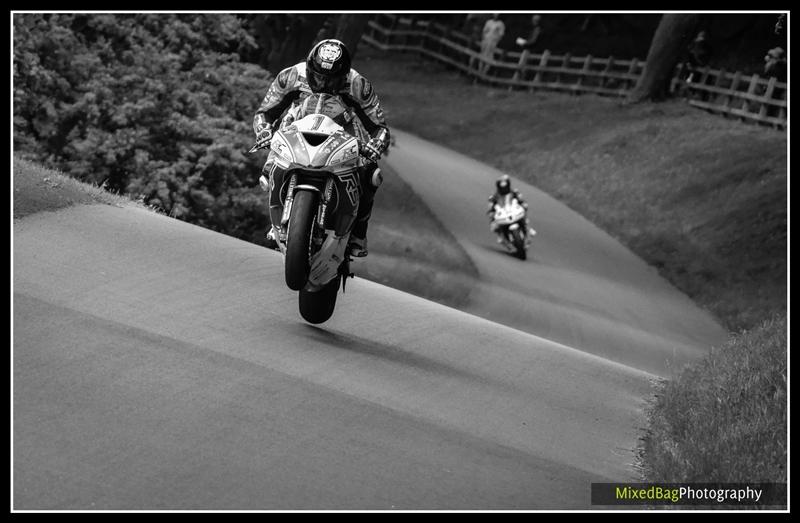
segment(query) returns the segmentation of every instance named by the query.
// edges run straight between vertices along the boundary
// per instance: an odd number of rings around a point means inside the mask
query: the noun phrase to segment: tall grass
[[[735,335],[722,347],[714,348],[700,364],[688,367],[675,380],[663,382],[649,409],[650,427],[640,442],[640,464],[646,481],[676,482],[787,482],[787,327],[785,314],[765,321],[755,329]]]
[[[141,202],[136,202],[125,196],[107,191],[103,185],[85,183],[60,172],[46,168],[36,163],[15,155],[13,161],[13,218],[21,218],[42,211],[54,211],[72,205],[98,203],[116,206],[136,205],[156,211],[156,209],[145,205]]]

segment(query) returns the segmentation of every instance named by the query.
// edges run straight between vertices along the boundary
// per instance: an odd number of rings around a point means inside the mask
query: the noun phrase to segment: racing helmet
[[[349,51],[342,41],[335,39],[325,39],[316,44],[310,51],[306,60],[306,72],[308,84],[312,92],[335,94],[345,87],[351,67],[351,59]]]
[[[509,193],[511,189],[510,181],[510,177],[507,175],[503,175],[496,180],[496,186],[498,194],[505,195]]]

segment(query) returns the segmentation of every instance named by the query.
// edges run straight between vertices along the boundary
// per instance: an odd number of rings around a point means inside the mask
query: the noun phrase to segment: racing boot
[[[525,223],[525,225],[528,231],[528,235],[532,237],[533,235],[534,237],[537,233],[530,225],[529,221],[526,216]]]
[[[348,246],[350,253],[353,257],[364,257],[368,255],[367,242],[366,237],[362,238],[355,235],[355,232],[350,234]]]
[[[348,246],[350,253],[353,257],[364,257],[368,255],[367,240],[367,234],[368,222],[370,218],[376,192],[382,181],[381,171],[374,162],[365,168],[360,175],[361,179],[362,193],[356,218],[349,240]]]
[[[275,165],[271,153],[268,159],[262,168],[262,173],[259,179],[259,184],[262,190],[268,194],[268,200],[270,200],[272,196],[270,188],[270,181],[272,176],[272,172]],[[266,239],[265,244],[266,247],[274,250],[279,250],[277,239],[276,239],[272,225],[270,224],[266,233],[265,238]]]
[[[526,239],[526,247],[530,246],[531,242],[532,244],[532,239],[537,233],[530,225],[528,220],[526,217],[525,224],[527,230]]]

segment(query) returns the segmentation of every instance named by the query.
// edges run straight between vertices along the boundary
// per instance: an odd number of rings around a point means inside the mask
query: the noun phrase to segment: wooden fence
[[[474,77],[490,84],[521,88],[552,90],[579,93],[589,92],[598,94],[623,97],[635,84],[644,65],[637,60],[620,60],[612,58],[574,57],[569,54],[555,55],[547,51],[540,54],[526,52],[512,52],[496,49],[493,60],[486,61],[481,55],[479,43],[471,41],[467,36],[436,23],[384,14],[369,23],[362,40],[377,49],[419,53],[456,68]],[[488,64],[488,69],[481,73],[480,64]]]
[[[645,64],[637,59],[625,60],[587,56],[555,55],[546,50],[542,53],[516,52],[497,49],[490,61],[480,55],[480,45],[467,36],[438,23],[390,14],[381,14],[369,23],[362,40],[369,45],[384,51],[416,52],[460,70],[470,76],[490,84],[506,86],[510,89],[548,90],[575,93],[591,93],[608,96],[625,97],[636,84]],[[679,66],[672,81],[672,92],[687,97],[691,105],[716,113],[786,129],[787,85],[776,80],[706,69],[691,84],[684,81],[685,71]]]
[[[758,75],[744,76],[740,72],[730,73],[725,71],[706,68],[696,72],[692,82],[686,82],[686,72],[681,65],[672,81],[672,92],[687,98],[690,105],[716,113],[785,130],[787,125],[787,83],[778,82],[776,77],[762,78]]]

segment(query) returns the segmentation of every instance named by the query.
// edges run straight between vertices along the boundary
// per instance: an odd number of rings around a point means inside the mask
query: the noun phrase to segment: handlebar
[[[270,139],[264,140],[253,145],[247,152],[247,154],[251,154],[258,150],[266,148],[269,148],[271,141],[271,137]]]
[[[249,149],[246,154],[252,154],[257,151],[262,149],[269,148],[271,143],[272,138],[258,142]],[[370,158],[364,154],[365,146],[368,143],[356,138],[357,143],[359,150],[359,156],[365,159],[370,160]]]

